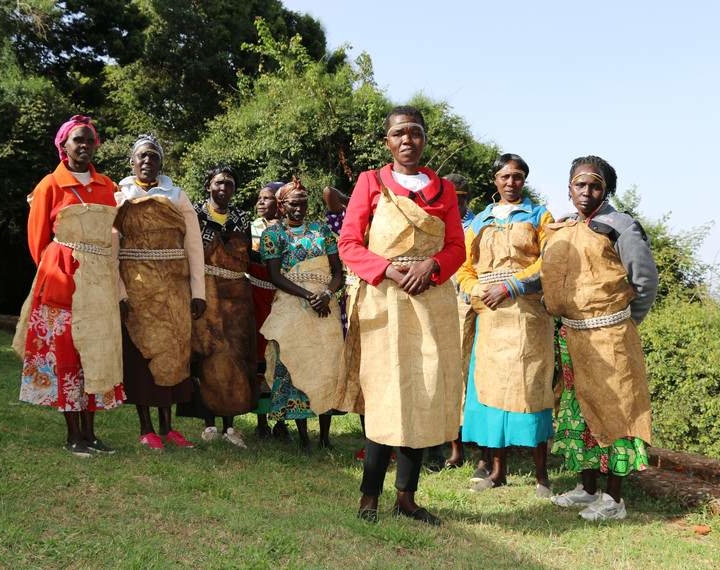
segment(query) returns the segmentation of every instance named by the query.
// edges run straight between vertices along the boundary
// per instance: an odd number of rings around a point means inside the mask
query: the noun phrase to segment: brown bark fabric
[[[72,298],[72,331],[73,343],[79,354],[84,376],[84,388],[86,393],[99,394],[110,391],[122,382],[122,343],[120,319],[118,306],[119,300],[117,285],[117,260],[111,255],[103,255],[82,251],[78,248],[73,250],[73,256],[79,263],[74,275],[75,288]],[[112,244],[112,227],[117,211],[115,207],[95,204],[65,206],[58,214],[55,229],[55,238],[60,242],[86,244],[109,250]],[[24,305],[13,346],[24,354],[28,319],[34,287]]]
[[[365,423],[367,436],[370,440],[387,445],[421,448],[439,444],[456,439],[460,423],[460,404],[462,387],[459,325],[454,287],[450,281],[438,286],[432,286],[420,295],[409,296],[395,283],[387,278],[376,287],[361,281],[357,298],[357,318],[361,349],[359,369],[359,379],[365,400]],[[429,257],[441,250],[444,242],[444,223],[439,218],[427,214],[409,198],[397,196],[383,187],[370,229],[368,250],[389,259],[398,256]]]
[[[339,365],[343,348],[342,328],[339,305],[334,297],[330,300],[330,316],[323,318],[319,317],[306,300],[284,292],[278,289],[269,315],[259,332],[268,340],[266,379],[271,386],[274,375],[274,363],[279,359],[289,371],[293,386],[306,394],[310,402],[310,407],[317,415],[338,407],[337,396],[339,389]],[[331,275],[328,257],[323,255],[300,262],[291,268],[288,273],[310,273]],[[321,293],[326,286],[316,281],[303,281],[300,286],[314,293]]]
[[[634,321],[628,319],[618,324],[587,330],[578,330],[567,327],[567,342],[573,366],[576,393],[582,412],[593,435],[603,447],[619,438],[636,437],[651,443],[651,417],[649,392],[641,341]],[[542,279],[546,306],[551,313],[573,319],[585,319],[616,313],[626,308],[635,295],[627,279],[627,274],[610,240],[605,236],[595,232],[582,222],[570,221],[547,225],[548,240],[542,263]]]
[[[206,310],[202,317],[192,322],[192,350],[199,362],[196,369],[200,380],[200,393],[207,408],[216,415],[223,416],[239,415],[253,410],[257,406],[258,392],[255,380],[256,364],[256,337],[252,288],[247,278],[233,279],[205,274]],[[205,249],[205,264],[244,274],[248,268],[248,240],[235,232],[226,243],[219,234]]]
[[[339,410],[361,414],[365,414],[365,402],[359,378],[361,349],[357,305],[357,299],[360,289],[360,283],[358,277],[353,275],[355,282],[346,286],[346,311],[348,322],[348,327],[340,363],[340,369],[337,398],[337,409]]]
[[[144,357],[149,360],[149,368],[157,386],[175,386],[188,377],[191,345],[190,285],[188,259],[178,259],[139,260],[125,259],[120,261],[120,274],[128,294],[130,309],[126,327],[132,341]],[[115,224],[121,235],[121,248],[154,250],[163,249],[183,249],[185,226],[183,215],[169,200],[161,196],[149,196],[125,202],[119,209]]]
[[[540,302],[541,294],[530,294],[504,300],[493,312],[479,299],[492,284],[477,283],[472,289],[471,304],[477,313],[479,321],[475,350],[476,368],[472,371],[479,402],[488,406],[511,412],[532,413],[553,407],[552,383],[554,372],[553,320]],[[472,258],[478,276],[488,273],[508,270],[517,272],[533,264],[540,255],[536,231],[529,222],[486,225],[473,242]]]

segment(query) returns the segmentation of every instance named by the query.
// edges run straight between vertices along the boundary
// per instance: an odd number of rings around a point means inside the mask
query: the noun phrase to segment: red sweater
[[[97,172],[91,164],[89,168],[92,178],[88,186],[91,191],[78,181],[61,161],[53,173],[44,177],[31,194],[30,207],[28,222],[28,243],[31,254],[36,265],[43,261],[38,273],[34,293],[42,303],[70,310],[75,286],[73,276],[78,264],[74,258],[72,249],[58,244],[52,241],[57,215],[63,207],[81,203],[71,189],[75,189],[85,202],[111,206],[115,206],[115,184],[107,177]]]
[[[347,208],[338,244],[340,256],[344,263],[361,278],[372,285],[377,285],[384,279],[389,260],[369,251],[364,244],[365,231],[376,208],[381,192],[375,171],[365,171],[359,177]],[[445,235],[443,248],[433,256],[441,269],[431,277],[438,284],[442,284],[454,274],[465,259],[464,235],[454,185],[445,179],[442,183],[443,191],[438,200],[433,202],[440,191],[440,178],[430,169],[421,166],[420,170],[430,178],[430,182],[422,191],[426,200],[433,203],[428,205],[420,197],[415,202],[426,212],[443,220],[445,224]],[[411,192],[398,184],[392,177],[392,165],[388,164],[380,172],[383,185],[399,196],[409,197]]]

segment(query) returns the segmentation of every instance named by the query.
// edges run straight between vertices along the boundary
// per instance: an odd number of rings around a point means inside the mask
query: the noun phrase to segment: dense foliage
[[[235,166],[242,178],[238,200],[250,209],[258,188],[270,180],[287,180],[295,173],[314,193],[314,207],[318,206],[319,189],[328,184],[350,192],[359,173],[367,169],[376,168],[388,162],[389,154],[383,143],[383,120],[393,104],[375,85],[369,58],[362,55],[355,64],[348,63],[342,50],[332,55],[331,60],[338,63],[328,67],[328,59],[315,60],[297,38],[287,42],[275,40],[265,22],[257,21],[260,44],[245,47],[259,56],[261,65],[272,65],[276,70],[242,82],[240,92],[228,105],[228,109],[210,123],[206,134],[184,155],[181,167],[183,186],[190,192],[198,192],[207,166],[224,161]],[[477,196],[485,196],[489,188],[489,168],[498,152],[495,147],[484,145],[474,140],[467,124],[444,104],[418,96],[411,103],[421,108],[426,116],[428,139],[424,157],[443,174],[459,170],[473,182],[473,189]]]
[[[652,311],[640,327],[645,350],[653,413],[653,430],[655,438],[654,445],[702,453],[720,458],[720,306],[713,301],[696,302],[675,298],[667,298]]]

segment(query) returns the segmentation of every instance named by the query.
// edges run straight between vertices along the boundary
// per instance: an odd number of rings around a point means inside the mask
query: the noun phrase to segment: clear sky
[[[417,92],[446,101],[468,122],[479,141],[497,143],[503,151],[521,154],[531,166],[528,182],[546,197],[555,216],[570,211],[566,185],[570,163],[575,156],[595,154],[607,159],[617,170],[619,192],[636,184],[642,199],[640,210],[651,219],[670,212],[670,226],[675,230],[689,229],[720,218],[719,168],[720,154],[720,2],[692,0],[681,1],[611,0],[596,2],[523,0],[506,2],[470,1],[282,0],[286,8],[311,14],[324,25],[330,50],[348,42],[352,58],[365,50],[372,58],[377,82],[395,103],[404,103]],[[704,261],[720,263],[720,223],[715,224],[699,253]]]

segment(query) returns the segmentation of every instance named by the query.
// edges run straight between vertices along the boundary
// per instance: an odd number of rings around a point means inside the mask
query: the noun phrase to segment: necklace
[[[287,225],[288,229],[291,235],[296,238],[301,238],[305,236],[308,232],[307,225],[304,223],[299,226],[295,227]]]

